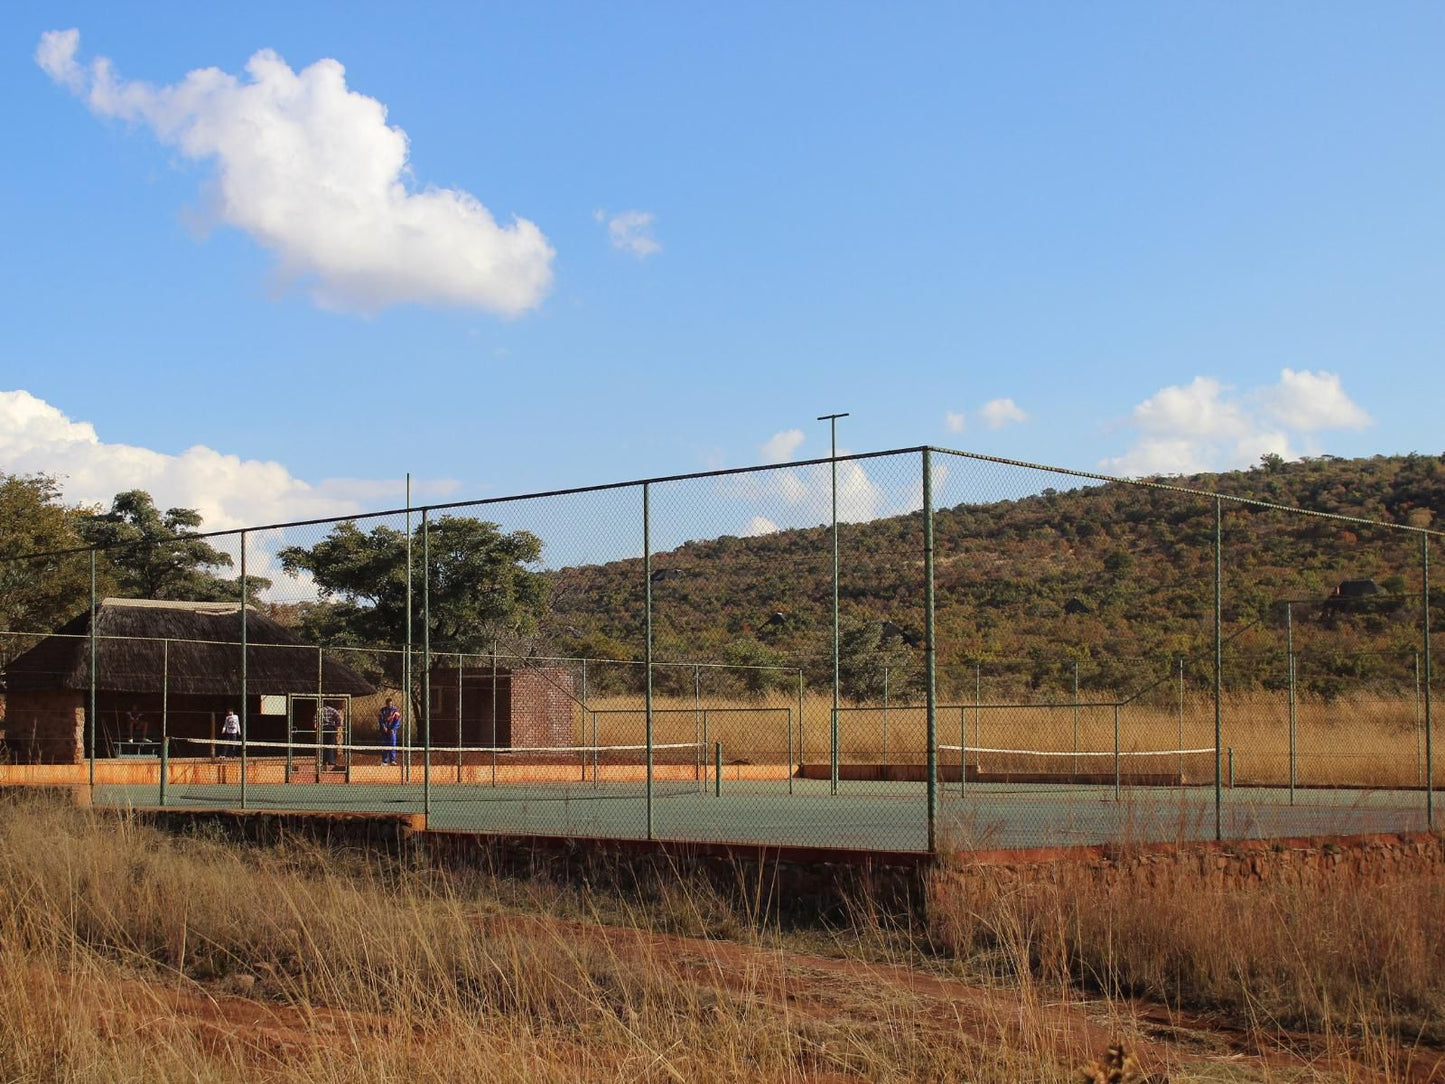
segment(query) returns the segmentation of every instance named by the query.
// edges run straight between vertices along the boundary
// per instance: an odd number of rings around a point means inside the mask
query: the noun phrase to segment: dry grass
[[[1423,746],[1418,707],[1412,694],[1395,700],[1373,695],[1301,699],[1296,706],[1296,780],[1304,786],[1412,787],[1423,784]],[[831,710],[830,695],[806,694],[799,729],[797,696],[773,692],[752,701],[655,697],[655,742],[692,742],[706,732],[708,742],[721,742],[728,762],[783,763],[788,751],[788,725],[792,722],[794,761],[827,760]],[[1101,752],[1114,749],[1114,709],[1057,704],[944,707],[938,718],[940,744],[979,748]],[[1239,785],[1285,785],[1289,779],[1289,708],[1284,692],[1227,693],[1222,706],[1223,745],[1234,750],[1235,779]],[[926,719],[922,705],[852,706],[840,713],[840,758],[846,763],[922,763],[926,748]],[[1182,703],[1127,704],[1119,714],[1122,751],[1213,747],[1214,711],[1210,697],[1190,694]],[[597,710],[597,741],[605,745],[641,742],[645,718],[640,699],[628,695],[594,699],[589,706]],[[1140,770],[1183,770],[1187,782],[1213,777],[1212,754],[1128,761]],[[987,769],[1069,771],[1075,761],[989,754],[981,759]],[[577,741],[592,743],[591,717],[578,719]],[[1080,761],[1085,768],[1113,770],[1108,756]]]
[[[0,1015],[0,1079],[87,1081],[256,1080],[281,1081],[702,1081],[864,1079],[887,1080],[1018,1079],[1022,1066],[1010,1051],[989,1048],[940,1023],[939,1006],[846,984],[828,994],[828,1011],[802,1010],[780,993],[789,979],[787,959],[758,940],[742,963],[681,957],[668,943],[644,936],[601,936],[604,925],[558,918],[552,910],[575,913],[580,899],[541,886],[521,908],[485,886],[297,849],[270,852],[165,836],[133,823],[34,801],[10,804],[0,825],[0,920],[5,931],[0,985],[7,1011]],[[639,924],[707,922],[708,899],[672,898],[634,917]],[[1029,1079],[1067,1080],[1067,1064],[1046,1060],[1027,1069]]]
[[[1432,876],[1403,877],[1387,884],[1362,884],[1344,871],[1313,886],[1277,880],[1211,892],[1194,885],[1132,881],[1106,884],[1084,867],[1060,862],[1043,877],[1004,883],[986,876],[970,877],[965,862],[962,877],[939,876],[931,898],[932,933],[958,958],[998,979],[1104,992],[1111,997],[1135,997],[1181,1009],[1215,1013],[1237,1027],[1341,1035],[1362,1041],[1378,1035],[1408,1047],[1420,1042],[1439,1048],[1445,1043],[1445,883]]]
[[[128,819],[30,799],[6,802],[0,817],[0,1080],[358,1082],[594,1081],[1065,1081],[1109,1042],[1122,1037],[1149,1071],[1172,1080],[1407,1081],[1398,1039],[1434,1035],[1445,1014],[1437,965],[1445,955],[1445,888],[1405,883],[1388,892],[1307,894],[1274,887],[1214,901],[1104,891],[1068,877],[1023,891],[980,876],[933,900],[927,927],[891,921],[862,899],[845,929],[783,932],[698,884],[660,885],[625,899],[540,883],[449,875],[297,846],[271,850],[163,835]],[[1176,1006],[1210,1007],[1248,1028],[1249,1041],[1198,1028],[1176,1046],[1152,1034],[1125,993]],[[1273,1027],[1306,1029],[1290,1040],[1306,1052],[1249,1053]]]

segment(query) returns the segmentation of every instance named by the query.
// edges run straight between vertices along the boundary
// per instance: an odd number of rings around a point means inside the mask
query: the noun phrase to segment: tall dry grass
[[[1415,787],[1424,783],[1422,714],[1412,691],[1394,698],[1366,692],[1332,699],[1299,698],[1295,711],[1295,780],[1302,786]],[[782,764],[789,749],[789,725],[795,763],[828,760],[832,706],[830,695],[806,693],[800,710],[797,695],[773,691],[754,699],[736,700],[661,696],[654,699],[654,740],[659,743],[721,742],[727,760]],[[1115,716],[1111,706],[1056,704],[943,705],[938,713],[938,743],[979,748],[1112,754]],[[1223,747],[1233,750],[1236,782],[1240,785],[1286,785],[1290,777],[1289,700],[1284,692],[1252,691],[1226,694],[1221,705]],[[926,749],[926,714],[921,704],[846,705],[839,717],[840,759],[845,763],[923,763]],[[1182,699],[1127,704],[1120,711],[1120,746],[1123,751],[1213,748],[1215,711],[1210,696],[1191,692]],[[639,697],[611,696],[588,702],[597,711],[596,741],[603,744],[635,744],[641,742],[646,718]],[[984,766],[996,770],[1072,771],[1072,760],[984,754]],[[1132,761],[1139,768],[1183,769],[1187,781],[1213,773],[1212,755]],[[581,745],[593,743],[592,716],[578,711],[575,738]],[[1096,758],[1094,765],[1112,766],[1105,758]]]
[[[1068,1066],[1052,1058],[1042,1024],[1028,1052],[980,1044],[940,1024],[935,1006],[849,984],[831,994],[836,1012],[799,1011],[780,992],[790,975],[785,951],[758,951],[736,967],[708,957],[682,957],[657,938],[630,937],[578,917],[589,901],[545,886],[497,891],[488,879],[458,879],[295,846],[272,851],[160,834],[135,822],[31,799],[7,802],[0,817],[0,997],[0,1080],[362,1082],[818,1080],[1065,1080]],[[714,924],[717,902],[680,888],[630,915],[636,924]],[[736,931],[758,949],[768,945],[740,921]],[[628,918],[630,903],[612,899],[610,918]]]
[[[1445,885],[1438,877],[1414,876],[1383,884],[1364,884],[1343,873],[1313,885],[1276,881],[1213,891],[1167,881],[1105,883],[1082,866],[1059,863],[1034,880],[980,876],[939,874],[930,892],[931,932],[964,964],[998,980],[1106,993],[1109,997],[1140,997],[1180,1009],[1215,1013],[1237,1026],[1265,1031],[1293,1029],[1360,1040],[1379,1035],[1406,1048],[1421,1043],[1445,1047]]]

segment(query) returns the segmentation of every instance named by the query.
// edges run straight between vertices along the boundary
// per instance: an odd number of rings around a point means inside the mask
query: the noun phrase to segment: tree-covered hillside
[[[935,514],[936,600],[940,679],[946,691],[971,679],[975,661],[1015,672],[1023,685],[1054,685],[1077,664],[1084,688],[1131,688],[1179,656],[1201,674],[1212,659],[1214,501],[1134,484],[1086,484],[1064,490],[1045,489],[1017,499],[954,505]],[[1273,682],[1283,650],[1284,600],[1294,600],[1297,647],[1314,688],[1329,692],[1346,679],[1369,680],[1398,676],[1419,645],[1420,536],[1224,503],[1223,605],[1230,681],[1242,687]],[[802,664],[815,682],[831,673],[831,534],[822,527],[692,542],[652,558],[655,657]],[[1325,457],[1287,463],[1270,456],[1255,469],[1168,480],[1173,485],[1395,524],[1431,525],[1445,504],[1445,457],[1411,455],[1351,460]],[[922,517],[917,513],[841,527],[840,611],[856,664],[871,652],[892,651],[901,672],[916,674],[924,595]],[[594,656],[637,657],[643,630],[643,562],[635,559],[554,572],[548,631],[554,645]],[[1383,593],[1368,599],[1325,601],[1345,580],[1371,579]],[[957,460],[951,470],[967,472],[970,461]]]

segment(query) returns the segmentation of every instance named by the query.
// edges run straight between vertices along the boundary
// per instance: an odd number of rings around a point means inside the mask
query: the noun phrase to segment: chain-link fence
[[[1399,831],[1434,826],[1429,555],[1439,535],[1426,526],[1278,507],[1252,492],[1217,494],[923,448],[276,526],[0,559],[0,656],[5,678],[4,778],[10,782],[85,785],[97,803],[425,813],[431,826],[501,833],[622,837],[904,850]]]

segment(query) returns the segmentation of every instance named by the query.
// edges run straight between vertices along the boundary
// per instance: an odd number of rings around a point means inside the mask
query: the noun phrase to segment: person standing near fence
[[[223,741],[220,746],[219,757],[224,758],[239,754],[239,741],[241,736],[240,719],[232,708],[227,713],[224,718],[221,730]]]
[[[389,696],[378,713],[378,721],[381,743],[386,746],[381,759],[382,765],[395,765],[397,761],[397,748],[402,716]]]
[[[337,761],[337,745],[343,722],[342,713],[335,706],[327,704],[323,707],[321,732],[323,768],[334,769]]]

